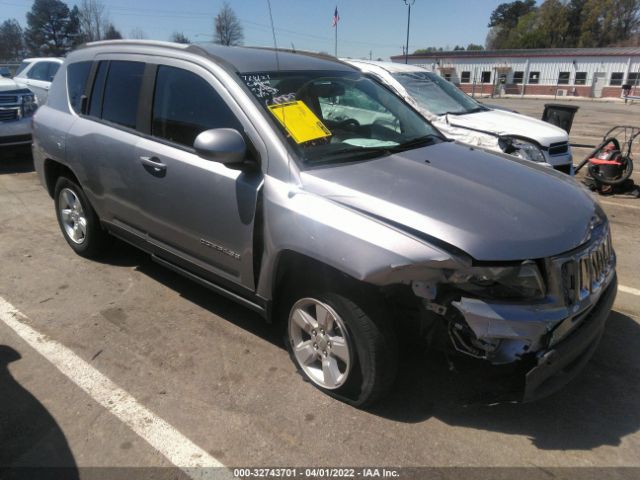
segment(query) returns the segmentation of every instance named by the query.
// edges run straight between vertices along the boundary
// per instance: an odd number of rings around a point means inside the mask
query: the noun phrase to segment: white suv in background
[[[40,106],[45,103],[48,96],[48,92],[52,81],[60,66],[64,60],[60,58],[44,58],[27,58],[21,63],[14,78],[18,82],[25,85],[36,94]]]
[[[476,101],[439,75],[418,66],[386,62],[344,59],[344,61],[377,78],[414,106],[426,118],[448,137],[458,141],[491,150],[510,154],[548,166],[568,174],[573,174],[572,155],[567,132],[553,125],[518,113],[492,108]]]
[[[13,147],[23,145],[30,145],[32,140],[32,117],[38,106],[33,93],[27,88],[12,79],[8,78],[0,77],[0,159],[3,155],[2,150],[5,147]]]

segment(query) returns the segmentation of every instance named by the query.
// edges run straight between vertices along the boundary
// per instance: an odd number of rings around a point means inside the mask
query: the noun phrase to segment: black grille
[[[10,104],[17,104],[18,102],[18,96],[14,95],[0,95],[0,104],[5,104],[3,105]]]
[[[563,294],[566,305],[571,305],[574,303],[577,296],[577,285],[578,275],[577,275],[575,262],[565,262],[561,268],[562,282]]]
[[[7,121],[16,120],[18,117],[18,109],[0,109],[0,121]]]
[[[32,137],[30,134],[25,135],[0,136],[0,145],[22,144],[31,143]]]
[[[572,165],[570,164],[563,164],[565,165],[560,165],[554,166],[554,169],[558,171],[562,172],[569,175],[571,174],[571,169]]]
[[[560,142],[556,143],[553,143],[549,148],[549,155],[551,156],[562,155],[567,153],[569,148],[569,146],[568,142]]]
[[[563,293],[565,298],[565,302],[569,305],[588,296],[595,290],[599,288],[612,267],[614,259],[614,252],[612,246],[610,233],[608,231],[605,236],[579,253],[571,260],[563,264],[561,269]]]
[[[12,135],[8,137],[0,137],[0,145],[11,145],[21,143],[31,143],[31,135]]]

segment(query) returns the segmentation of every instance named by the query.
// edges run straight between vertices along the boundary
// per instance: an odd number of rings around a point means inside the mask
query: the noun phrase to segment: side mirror
[[[193,145],[196,152],[200,157],[210,160],[225,164],[238,164],[243,162],[246,157],[246,145],[243,137],[237,130],[228,128],[221,128],[208,130],[200,133],[196,138]]]

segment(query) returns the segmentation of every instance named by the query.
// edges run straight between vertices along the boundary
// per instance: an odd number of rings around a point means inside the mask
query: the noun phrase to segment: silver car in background
[[[291,358],[305,379],[326,393],[356,406],[370,405],[392,387],[397,370],[398,330],[415,329],[431,347],[496,365],[516,365],[522,381],[517,392],[519,400],[532,400],[557,390],[582,368],[598,344],[616,293],[615,260],[607,217],[588,192],[565,174],[450,142],[400,97],[350,65],[319,56],[261,49],[139,41],[115,41],[90,44],[70,54],[52,84],[48,103],[36,113],[33,151],[37,172],[52,197],[63,237],[76,253],[89,257],[102,255],[112,234],[148,252],[155,261],[261,314],[282,329]],[[371,111],[369,117],[333,119],[327,114],[347,97],[358,110]]]

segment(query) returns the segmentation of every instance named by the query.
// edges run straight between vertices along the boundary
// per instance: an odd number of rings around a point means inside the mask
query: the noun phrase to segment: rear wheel
[[[102,228],[98,218],[80,186],[72,180],[66,177],[60,177],[56,183],[54,195],[56,212],[59,225],[66,241],[77,254],[86,257],[95,257],[104,251],[110,239],[108,234]]]
[[[291,357],[303,377],[327,394],[358,407],[369,406],[383,396],[395,380],[397,365],[397,346],[395,334],[388,324],[382,310],[373,310],[374,303],[368,304],[364,298],[355,301],[337,293],[308,290],[292,300],[287,323],[287,344]],[[367,315],[363,308],[371,312],[374,316]]]

